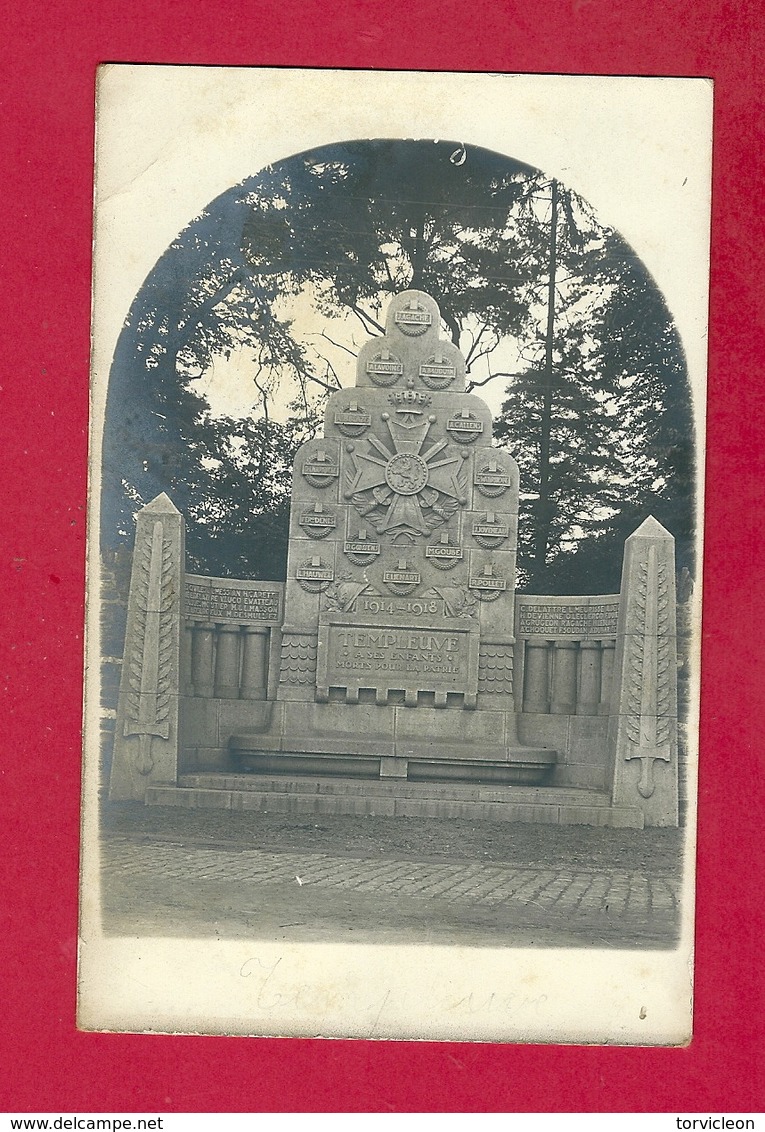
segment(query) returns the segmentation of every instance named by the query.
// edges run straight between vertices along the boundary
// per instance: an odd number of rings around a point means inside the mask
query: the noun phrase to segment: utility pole
[[[558,198],[558,182],[553,178],[551,188],[551,218],[550,225],[548,303],[543,380],[543,400],[540,439],[540,469],[538,511],[536,527],[535,550],[536,574],[542,576],[545,566],[548,547],[551,514],[549,492],[553,370],[553,356],[557,246]]]

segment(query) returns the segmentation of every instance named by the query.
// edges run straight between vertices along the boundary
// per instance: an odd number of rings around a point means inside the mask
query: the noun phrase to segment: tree
[[[161,491],[167,491],[189,520],[191,557],[210,572],[227,574],[231,543],[221,535],[239,533],[248,545],[233,557],[249,561],[243,576],[263,576],[263,569],[283,569],[257,535],[258,529],[273,531],[276,515],[283,526],[293,451],[316,425],[308,401],[291,425],[279,427],[267,417],[268,393],[289,369],[302,381],[320,379],[305,368],[303,348],[290,336],[289,323],[275,313],[280,280],[256,275],[242,257],[241,234],[250,209],[240,190],[226,194],[169,247],[138,294],[119,339],[111,371],[105,424],[102,511],[102,545],[107,549],[131,537],[131,512]],[[217,354],[226,356],[245,345],[254,350],[253,402],[267,409],[257,423],[213,418],[205,396],[193,384]],[[240,511],[260,520],[247,530]],[[231,444],[237,432],[246,437],[244,448]]]
[[[277,578],[284,570],[291,466],[296,446],[317,430],[327,393],[352,381],[353,357],[366,337],[382,333],[381,313],[389,295],[415,284],[435,295],[448,332],[466,355],[471,389],[509,380],[507,401],[496,432],[518,455],[525,478],[521,530],[522,570],[540,585],[589,541],[606,539],[617,527],[632,461],[642,459],[639,491],[633,484],[624,498],[638,507],[659,473],[655,403],[675,404],[678,430],[688,396],[682,359],[649,277],[640,280],[635,256],[576,195],[560,186],[552,288],[550,280],[550,182],[537,171],[491,152],[450,143],[379,141],[329,146],[276,164],[225,193],[180,235],[159,261],[136,298],[118,343],[110,379],[104,446],[103,542],[106,549],[130,537],[130,513],[160,491],[167,491],[189,519],[189,553],[197,569],[216,574]],[[216,408],[204,386],[216,360],[247,356],[252,409],[244,417]],[[671,366],[658,374],[643,334],[662,333]],[[683,508],[674,496],[690,485],[679,472],[662,480],[667,507]],[[549,432],[546,485],[534,481],[543,428]],[[641,328],[633,312],[655,306],[650,329]],[[306,331],[300,317],[309,308],[323,327]],[[550,290],[554,296],[552,330],[547,332]],[[290,411],[275,411],[287,388]],[[644,360],[644,377],[635,378],[633,361]],[[494,359],[520,358],[517,367]]]
[[[535,363],[508,388],[508,396],[495,429],[498,437],[514,450],[521,466],[523,494],[519,538],[519,564],[522,582],[537,592],[602,592],[618,588],[624,540],[650,512],[677,535],[681,560],[686,564],[692,547],[694,478],[691,400],[683,355],[675,325],[655,284],[632,250],[610,229],[583,227],[576,217],[591,217],[584,202],[565,190],[563,216],[558,226],[553,182],[546,330],[528,350]]]

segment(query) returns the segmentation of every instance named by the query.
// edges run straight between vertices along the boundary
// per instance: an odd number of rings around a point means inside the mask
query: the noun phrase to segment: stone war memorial
[[[492,445],[492,416],[481,398],[465,392],[465,361],[457,348],[440,336],[440,311],[431,296],[411,289],[390,300],[385,335],[368,341],[359,354],[355,387],[334,392],[327,401],[323,436],[301,446],[294,467],[286,583],[211,578],[186,573],[184,518],[164,494],[138,512],[109,798],[165,805],[315,814],[452,817],[642,828],[678,825],[677,675],[674,540],[651,516],[626,541],[620,594],[562,597],[515,593],[519,475],[510,452]]]

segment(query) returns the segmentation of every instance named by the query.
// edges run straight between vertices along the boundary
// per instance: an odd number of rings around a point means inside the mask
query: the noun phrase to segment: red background
[[[0,428],[5,469],[0,687],[5,725],[0,761],[5,880],[0,998],[5,1009],[0,1058],[0,1109],[4,1111],[763,1111],[763,747],[759,612],[764,608],[757,536],[762,524],[763,470],[763,204],[762,197],[764,24],[761,4],[751,0],[620,0],[416,0],[405,7],[385,0],[259,0],[130,0],[12,4],[3,0],[1,271],[4,288]],[[712,277],[695,1038],[688,1049],[669,1050],[92,1035],[74,1030],[75,989],[94,90],[95,66],[104,61],[201,64],[712,76],[716,82]]]

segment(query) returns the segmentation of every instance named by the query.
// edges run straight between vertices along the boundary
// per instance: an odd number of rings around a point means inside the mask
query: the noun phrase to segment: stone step
[[[414,782],[404,779],[370,779],[315,777],[303,775],[268,775],[257,773],[218,773],[185,774],[179,778],[179,786],[190,789],[197,789],[331,795],[439,799],[505,803],[509,801],[536,804],[566,804],[608,807],[609,801],[607,794],[591,789],[570,787],[539,787],[533,786],[476,784],[453,782]]]
[[[631,828],[643,828],[642,812],[635,808],[554,801],[551,789],[549,801],[515,800],[514,788],[506,787],[507,801],[470,800],[457,796],[404,796],[359,793],[355,794],[309,793],[255,789],[222,789],[181,785],[149,788],[146,795],[146,804],[190,808],[213,808],[265,813],[297,814],[315,816],[340,815],[386,817],[403,817],[523,822],[535,824],[574,824]]]
[[[543,767],[553,765],[557,760],[557,751],[547,747],[514,746],[453,740],[409,737],[396,741],[350,733],[336,733],[296,735],[291,733],[280,739],[269,733],[241,732],[231,736],[228,745],[230,750],[241,757],[250,754],[274,756],[296,755],[355,757],[361,760],[383,756],[395,756],[412,760],[432,761],[485,762],[508,765],[529,763]]]

